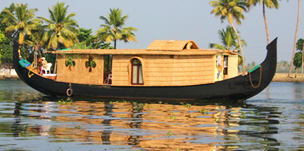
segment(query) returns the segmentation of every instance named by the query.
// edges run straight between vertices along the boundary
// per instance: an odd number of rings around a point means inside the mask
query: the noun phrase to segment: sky
[[[75,18],[81,28],[92,29],[94,34],[104,22],[98,17],[103,16],[107,16],[111,8],[118,8],[122,10],[122,14],[128,16],[125,27],[133,26],[139,30],[135,32],[137,42],[124,43],[122,40],[117,43],[117,49],[145,49],[149,44],[155,40],[192,40],[196,42],[201,49],[208,49],[210,43],[221,43],[219,38],[218,31],[225,28],[229,25],[227,21],[221,22],[219,18],[210,13],[213,9],[209,4],[210,0],[59,0],[0,0],[0,11],[7,7],[12,3],[27,3],[29,8],[37,8],[36,16],[49,18],[49,14],[48,9],[58,2],[64,2],[69,6],[68,13],[76,12]],[[270,33],[270,39],[272,40],[278,37],[278,61],[285,60],[290,61],[293,49],[294,38],[297,18],[298,1],[294,0],[287,2],[287,0],[281,0],[279,9],[267,9],[266,12]],[[247,42],[247,46],[243,47],[246,59],[246,64],[254,61],[258,63],[262,62],[266,56],[266,37],[265,26],[262,11],[262,6],[257,5],[244,14],[246,18],[241,25],[236,25],[237,30],[239,31],[242,38]],[[302,10],[298,38],[304,38],[304,10]],[[302,0],[302,7],[304,3]]]

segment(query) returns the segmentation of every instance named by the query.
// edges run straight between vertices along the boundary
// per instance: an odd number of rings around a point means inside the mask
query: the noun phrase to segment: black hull
[[[272,80],[276,70],[277,54],[277,38],[267,46],[268,53],[265,60],[259,65],[261,66],[249,74],[245,75],[241,75],[230,79],[217,82],[210,84],[187,86],[172,86],[160,87],[156,86],[150,87],[139,86],[133,87],[120,86],[100,85],[71,84],[73,92],[73,96],[87,96],[111,98],[134,98],[157,99],[185,99],[220,100],[245,100],[257,94],[266,88]],[[19,60],[19,55],[18,50],[19,46],[16,42],[14,45],[14,67],[20,79],[33,88],[43,93],[50,95],[63,96],[67,96],[67,91],[70,87],[70,83],[58,82],[54,80],[45,78],[39,75],[34,74],[30,79],[28,75],[29,70],[20,66],[18,62]]]

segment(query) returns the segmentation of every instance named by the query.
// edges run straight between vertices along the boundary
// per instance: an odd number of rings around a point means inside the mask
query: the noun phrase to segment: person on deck
[[[47,69],[47,65],[48,63],[45,58],[45,57],[40,58],[42,59],[41,64],[42,66],[41,71],[40,69],[41,73],[41,74],[45,74],[43,70],[42,69]]]

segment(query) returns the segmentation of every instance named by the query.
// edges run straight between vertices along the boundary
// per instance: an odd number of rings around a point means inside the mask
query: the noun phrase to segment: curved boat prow
[[[271,82],[274,76],[276,71],[277,57],[277,38],[275,38],[272,42],[268,44],[266,48],[267,50],[267,55],[265,59],[265,60],[258,66],[259,67],[249,71],[249,74],[245,77],[249,77],[249,81],[251,86],[251,88],[248,88],[248,92],[243,98],[243,100],[250,98],[257,94],[266,88]]]
[[[267,50],[276,50],[277,48],[277,39],[279,38],[275,38],[272,42],[267,45]]]
[[[262,64],[266,61],[272,60],[273,62],[274,60],[276,65],[277,57],[277,39],[279,38],[275,38],[272,42],[267,45],[266,49],[268,50],[267,55],[263,63]]]
[[[27,83],[24,79],[21,74],[22,70],[22,68],[19,63],[20,58],[21,57],[20,54],[19,50],[20,46],[20,45],[17,41],[14,41],[13,46],[13,65],[16,72],[20,79],[26,83]]]

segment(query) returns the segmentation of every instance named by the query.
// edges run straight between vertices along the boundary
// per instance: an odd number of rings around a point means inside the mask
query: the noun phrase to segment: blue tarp
[[[27,67],[31,65],[31,63],[24,59],[20,59],[19,62],[19,63],[23,68]]]

